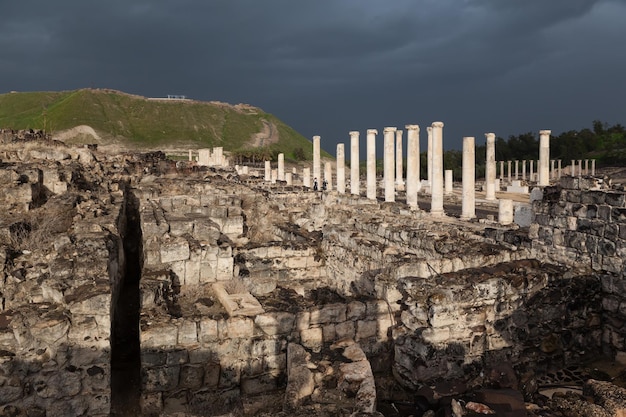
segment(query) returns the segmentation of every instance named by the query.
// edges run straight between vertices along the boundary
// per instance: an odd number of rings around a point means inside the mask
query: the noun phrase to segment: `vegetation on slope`
[[[52,133],[83,125],[91,126],[104,140],[109,139],[142,147],[150,147],[177,144],[200,147],[224,146],[224,150],[241,153],[252,152],[260,145],[254,141],[255,134],[260,133],[261,139],[256,142],[267,142],[264,146],[271,156],[283,151],[287,159],[312,159],[312,143],[274,116],[252,106],[188,100],[149,99],[112,90],[92,89],[82,89],[73,91],[10,93],[0,95],[0,127],[19,129],[42,129]],[[277,136],[263,138],[269,125],[277,132]]]

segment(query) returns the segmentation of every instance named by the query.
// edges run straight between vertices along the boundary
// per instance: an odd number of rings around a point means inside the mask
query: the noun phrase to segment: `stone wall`
[[[110,346],[112,305],[115,282],[120,280],[122,258],[120,254],[121,241],[117,233],[117,211],[93,201],[82,201],[75,195],[65,195],[59,198],[52,197],[31,213],[33,217],[24,217],[29,223],[28,232],[19,234],[12,233],[10,247],[0,243],[0,290],[2,301],[0,316],[0,400],[4,413],[11,411],[12,415],[80,415],[107,416],[110,412],[111,399],[110,388],[111,366]]]
[[[527,377],[525,383],[549,370],[560,369],[568,364],[579,363],[584,359],[600,352],[601,318],[601,290],[599,280],[593,275],[569,271],[565,268],[530,260],[523,260],[504,263],[485,268],[478,268],[443,274],[432,278],[405,278],[400,281],[401,291],[404,295],[400,323],[393,331],[395,351],[394,371],[400,381],[413,388],[441,378],[461,380],[469,385],[481,385],[485,370],[498,364],[508,363],[515,367],[519,374]]]
[[[539,256],[569,265],[582,265],[595,272],[602,282],[603,333],[602,340],[605,352],[611,356],[626,356],[626,335],[623,330],[623,324],[626,320],[626,300],[624,289],[626,285],[626,193],[611,187],[607,179],[588,177],[575,178],[571,177],[563,177],[558,186],[545,188],[543,198],[534,202],[535,222],[530,226],[529,237],[533,239],[533,249]]]

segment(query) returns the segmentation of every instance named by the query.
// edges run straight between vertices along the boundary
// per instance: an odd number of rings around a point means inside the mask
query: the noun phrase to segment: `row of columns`
[[[395,202],[395,190],[406,186],[407,204],[412,207],[417,207],[417,195],[421,188],[419,160],[419,137],[420,129],[418,125],[406,125],[407,133],[407,170],[406,185],[402,175],[402,131],[394,127],[384,127],[384,176],[383,180],[385,202]],[[443,122],[435,122],[427,128],[428,136],[428,157],[427,182],[430,186],[431,194],[431,216],[444,216],[443,201],[444,191],[451,192],[452,172],[443,170]],[[475,218],[475,137],[463,137],[462,219]],[[376,136],[379,132],[375,129],[367,129],[366,198],[376,199]],[[496,182],[495,133],[486,133],[486,181],[485,188],[487,200],[495,200]],[[555,161],[549,159],[549,144],[550,130],[541,130],[538,168],[538,182],[540,186],[549,185],[550,173],[554,173]],[[360,195],[359,167],[359,132],[354,130],[350,133],[351,143],[351,183],[350,192],[355,195]],[[337,145],[337,180],[336,185],[338,193],[345,193],[345,147],[343,143]],[[321,176],[320,136],[313,136],[313,175],[317,181]],[[328,190],[332,189],[332,166],[328,161],[324,167],[324,177],[327,181]],[[278,180],[284,175],[284,155],[279,153],[278,164]],[[526,161],[522,163],[522,175],[526,176]],[[511,178],[512,161],[508,161],[508,174]],[[519,161],[515,161],[516,178],[519,171]],[[269,160],[266,164],[266,180],[269,174]],[[501,176],[504,171],[504,161],[500,161]],[[530,171],[532,176],[534,161],[530,160]],[[508,213],[507,205],[503,201],[503,211]],[[592,160],[592,173],[595,169],[595,160]],[[305,181],[311,176],[305,171]],[[561,160],[558,164],[559,174],[561,169]],[[582,164],[579,160],[580,171],[582,172]],[[589,164],[586,159],[586,171]]]

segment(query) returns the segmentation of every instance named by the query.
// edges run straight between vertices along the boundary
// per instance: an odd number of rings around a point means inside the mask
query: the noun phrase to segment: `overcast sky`
[[[381,142],[384,126],[421,125],[422,151],[425,147],[426,128],[434,121],[444,121],[444,147],[459,149],[463,136],[475,136],[478,144],[484,143],[484,133],[493,131],[500,137],[551,128],[554,134],[590,126],[593,119],[626,125],[626,0],[156,0],[22,0],[0,1],[0,91],[70,90],[87,87],[110,88],[145,96],[183,94],[196,99],[253,104],[277,116],[308,138],[320,134],[323,147],[334,155],[336,142],[349,143],[349,130],[359,130],[364,145],[366,128],[378,128]]]

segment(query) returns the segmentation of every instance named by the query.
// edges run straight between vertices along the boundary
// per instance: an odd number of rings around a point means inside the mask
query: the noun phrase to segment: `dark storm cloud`
[[[621,53],[621,43],[626,37],[626,2],[622,0],[393,0],[319,0],[314,2],[286,0],[194,0],[106,1],[63,0],[52,2],[28,0],[0,4],[0,90],[57,90],[87,87],[108,87],[148,96],[178,93],[200,99],[251,103],[277,115],[308,137],[321,133],[324,147],[334,153],[334,143],[346,140],[349,130],[418,123],[424,127],[436,119],[445,121],[446,146],[458,147],[462,136],[475,135],[479,144],[485,131],[494,131],[503,136],[548,128],[554,131],[587,127],[593,119],[624,123],[625,109],[619,98],[625,91],[626,54]]]

